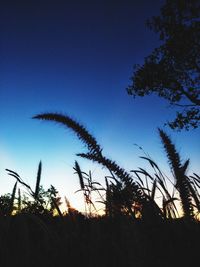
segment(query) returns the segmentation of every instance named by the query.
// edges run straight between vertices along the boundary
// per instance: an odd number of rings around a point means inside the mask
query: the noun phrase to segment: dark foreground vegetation
[[[102,217],[89,219],[79,215],[75,216],[66,216],[62,218],[58,217],[40,216],[32,214],[19,214],[19,215],[8,217],[1,217],[0,222],[0,248],[1,266],[81,266],[93,267],[94,266],[108,267],[137,266],[192,266],[199,261],[199,247],[200,225],[196,222],[186,222],[182,220],[166,221],[158,223],[145,222],[141,220],[134,220],[124,217],[114,218]]]
[[[39,163],[35,188],[34,190],[22,179],[18,173],[10,169],[6,169],[9,175],[16,180],[11,194],[7,194],[0,197],[0,266],[74,266],[95,266],[131,267],[156,266],[192,266],[198,261],[200,230],[199,216],[200,208],[200,177],[195,173],[188,175],[187,171],[189,164],[189,159],[182,161],[180,156],[170,138],[163,130],[159,129],[158,131],[168,159],[171,170],[171,178],[167,177],[153,160],[147,155],[142,157],[152,167],[153,173],[148,172],[142,168],[128,172],[122,168],[114,161],[109,159],[103,155],[103,150],[94,137],[81,125],[66,115],[49,113],[37,115],[33,118],[57,122],[71,129],[86,146],[89,151],[77,155],[98,163],[108,170],[109,175],[105,177],[105,187],[93,180],[92,175],[82,171],[76,160],[74,168],[80,181],[80,191],[84,194],[85,208],[84,215],[71,207],[70,203],[67,198],[65,199],[67,210],[63,213],[60,208],[61,200],[54,186],[46,190],[40,185],[42,169],[42,162]],[[93,193],[98,195],[104,207],[104,216],[97,215]],[[173,189],[169,190],[169,184]],[[23,187],[25,191],[21,191]]]

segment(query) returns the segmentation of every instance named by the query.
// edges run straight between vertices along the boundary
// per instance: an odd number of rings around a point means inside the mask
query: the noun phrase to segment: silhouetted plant
[[[12,194],[7,194],[0,196],[0,215],[7,216],[11,216],[13,212],[17,210],[17,207],[15,205],[15,198],[17,186],[17,181],[14,185],[12,192]]]
[[[17,210],[20,214],[22,205],[21,195],[21,191],[19,187],[18,190],[18,205]]]
[[[37,199],[39,194],[40,182],[41,178],[42,166],[42,162],[40,161],[39,163],[37,175],[36,184],[35,193],[34,194],[34,198]]]
[[[200,176],[199,176],[195,173],[192,175],[188,177],[190,178],[188,178],[190,181],[189,185],[192,196],[194,200],[195,208],[197,209],[198,213],[197,217],[200,213],[200,195],[199,191],[200,187]]]
[[[183,165],[181,162],[180,156],[172,142],[169,137],[163,130],[159,129],[159,133],[166,152],[169,160],[169,164],[171,165],[174,175],[176,182],[176,186],[180,194],[181,202],[184,215],[185,218],[189,219],[193,218],[194,214],[194,210],[192,201],[192,197],[191,193],[190,186],[189,187],[190,182],[188,178],[185,173],[189,164],[189,160],[187,160]]]
[[[149,195],[147,196],[156,202],[156,198],[162,198],[162,203],[160,203],[160,205],[162,204],[162,210],[163,216],[165,219],[172,218],[174,219],[179,217],[178,209],[177,208],[174,202],[178,200],[175,196],[174,198],[175,190],[171,194],[169,191],[167,187],[166,178],[172,185],[174,189],[174,185],[170,179],[164,174],[156,163],[151,159],[149,155],[140,157],[141,158],[148,161],[148,162],[153,169],[155,174],[151,174],[149,170],[148,172],[142,168],[140,168],[137,170],[131,170],[136,176],[138,183],[146,194]]]
[[[90,151],[95,154],[96,153],[101,153],[101,149],[102,150],[100,146],[97,142],[95,138],[87,131],[85,127],[84,127],[80,124],[71,118],[69,116],[55,113],[43,113],[45,114],[40,114],[33,117],[33,119],[39,119],[44,120],[53,121],[57,123],[61,123],[61,124],[66,126],[67,128],[72,129],[79,139],[85,144],[86,144],[89,150]]]
[[[86,214],[90,217],[93,215],[91,214],[97,213],[97,210],[92,197],[93,193],[97,193],[98,197],[102,200],[95,202],[99,202],[104,203],[104,199],[100,191],[105,191],[105,190],[99,182],[93,181],[91,171],[88,173],[82,171],[77,161],[75,161],[75,166],[73,169],[77,172],[74,172],[78,174],[80,185],[80,190],[77,190],[76,193],[82,191],[84,196],[85,210],[85,214]]]
[[[137,202],[141,205],[143,218],[150,216],[156,218],[162,217],[162,214],[157,204],[146,196],[141,189],[133,180],[130,174],[129,174],[122,168],[117,165],[115,161],[110,160],[102,155],[102,150],[100,146],[97,142],[95,138],[81,125],[71,118],[69,116],[55,113],[43,113],[45,114],[40,114],[33,117],[34,119],[38,119],[52,121],[63,124],[74,131],[80,140],[84,142],[87,146],[90,152],[86,153],[82,153],[77,155],[97,162],[110,170],[110,172],[115,174],[117,178],[121,180],[123,192],[127,192],[125,198],[123,196],[123,204],[127,209],[128,213],[134,217],[134,213],[133,211],[134,207],[133,203]]]
[[[0,197],[0,215],[3,216],[8,215],[9,213],[9,209],[11,201],[11,194],[7,193],[8,194],[5,194],[1,196]]]
[[[62,216],[62,212],[61,212],[59,207],[61,204],[61,198],[57,196],[58,192],[51,184],[50,188],[49,188],[46,192],[41,184],[40,186],[42,168],[42,164],[40,160],[38,167],[36,183],[35,190],[35,193],[28,184],[24,182],[18,173],[13,171],[9,169],[5,169],[7,170],[9,175],[14,177],[17,181],[14,187],[12,195],[10,201],[10,206],[8,210],[9,215],[10,214],[14,203],[16,189],[17,183],[18,182],[26,188],[28,192],[29,197],[25,196],[24,194],[21,198],[21,193],[19,188],[18,195],[18,206],[17,213],[21,212],[39,214],[45,214],[54,215],[56,210],[59,215]]]
[[[11,215],[13,211],[14,207],[15,193],[16,195],[17,182],[16,182],[13,188],[12,195],[11,196],[10,203],[8,211],[8,215]]]

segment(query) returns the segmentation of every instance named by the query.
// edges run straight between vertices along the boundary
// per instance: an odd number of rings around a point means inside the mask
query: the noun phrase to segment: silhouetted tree
[[[0,198],[0,216],[8,215],[9,214],[9,210],[11,199],[11,194],[8,193],[8,194],[1,195]]]
[[[163,98],[168,100],[170,104],[181,108],[177,112],[175,120],[167,123],[172,129],[183,129],[198,128],[200,121],[200,0],[167,0],[161,9],[161,14],[147,21],[147,26],[158,34],[161,41],[161,45],[153,51],[150,55],[145,58],[143,65],[136,65],[134,72],[131,78],[132,84],[127,89],[128,93],[135,97],[148,95],[154,93]]]

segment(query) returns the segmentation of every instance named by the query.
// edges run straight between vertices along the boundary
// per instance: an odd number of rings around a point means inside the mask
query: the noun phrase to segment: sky
[[[56,125],[50,122],[43,122],[31,119],[36,114],[47,112],[60,112],[68,115],[85,126],[96,138],[103,148],[104,154],[117,162],[128,171],[140,167],[148,168],[145,162],[139,157],[145,155],[135,144],[142,147],[164,170],[169,171],[167,159],[158,135],[157,127],[163,127],[164,123],[174,117],[175,111],[166,101],[154,96],[134,99],[126,93],[126,87],[131,83],[130,78],[132,74],[134,64],[142,64],[145,56],[148,56],[159,43],[158,35],[148,29],[145,24],[146,20],[154,15],[158,15],[164,0],[106,1],[12,1],[7,0],[0,4],[0,126],[0,194],[11,192],[15,179],[7,175],[5,168],[18,172],[23,179],[34,188],[38,164],[41,159],[43,168],[41,184],[47,189],[51,184],[57,188],[61,196],[66,196],[74,207],[82,210],[84,205],[80,193],[74,193],[79,187],[78,177],[74,173],[73,167],[76,159],[85,172],[92,171],[93,179],[104,184],[104,175],[101,167],[84,159],[78,158],[75,154],[87,151],[84,146],[69,129]],[[191,158],[190,173],[200,171],[197,160],[200,155],[199,130],[177,132],[164,128],[172,138],[183,159]]]

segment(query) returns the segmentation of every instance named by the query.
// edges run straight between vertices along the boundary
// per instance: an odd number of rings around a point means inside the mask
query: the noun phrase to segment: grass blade
[[[35,199],[38,199],[39,192],[40,186],[41,177],[42,167],[42,163],[40,160],[38,167],[37,175],[36,184],[35,191],[34,195]]]

